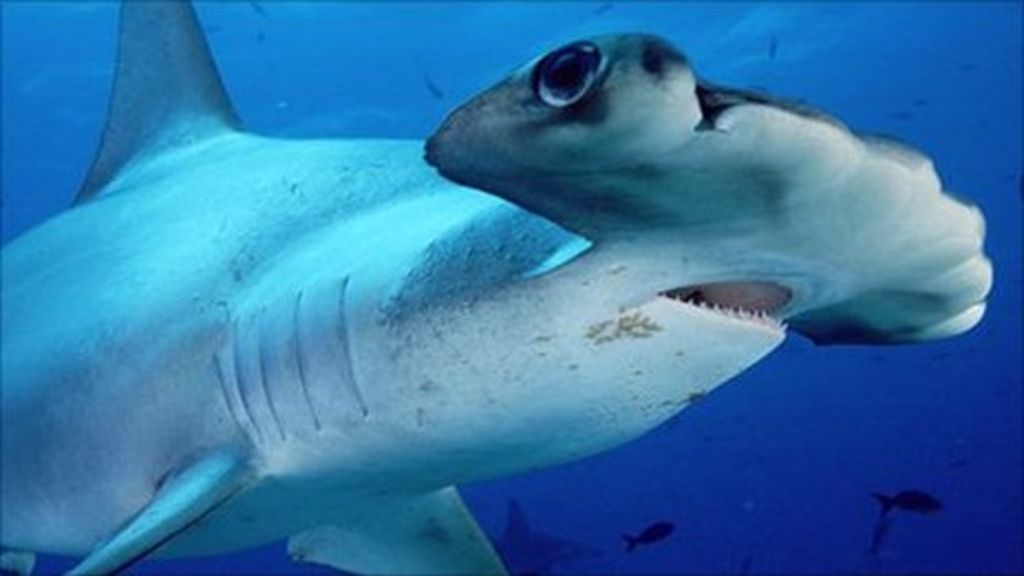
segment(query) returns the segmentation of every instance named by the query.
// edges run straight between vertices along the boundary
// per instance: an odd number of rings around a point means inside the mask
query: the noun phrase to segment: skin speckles
[[[249,247],[245,246],[231,260],[229,265],[231,270],[232,278],[235,283],[241,283],[245,281],[255,264],[256,257],[250,251]]]
[[[608,320],[591,325],[586,331],[586,338],[597,344],[602,344],[625,338],[648,338],[663,328],[652,319],[644,315],[639,310],[634,312],[621,315],[615,320]]]

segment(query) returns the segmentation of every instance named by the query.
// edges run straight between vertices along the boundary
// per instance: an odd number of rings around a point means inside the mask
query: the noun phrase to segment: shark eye
[[[534,68],[532,81],[534,93],[539,100],[552,107],[561,108],[571,106],[589,95],[597,83],[598,73],[603,59],[597,46],[589,42],[578,42],[559,49],[547,55]]]

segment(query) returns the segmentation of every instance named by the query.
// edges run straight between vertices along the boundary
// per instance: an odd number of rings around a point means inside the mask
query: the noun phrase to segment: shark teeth
[[[694,307],[742,321],[760,324],[773,329],[784,331],[787,327],[785,323],[764,310],[752,310],[736,307],[725,306],[704,300],[681,297],[670,293],[661,293],[662,296],[678,303]]]

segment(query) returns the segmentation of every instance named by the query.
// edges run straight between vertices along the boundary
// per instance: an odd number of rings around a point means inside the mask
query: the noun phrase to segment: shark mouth
[[[764,324],[777,329],[784,329],[783,322],[775,315],[788,304],[792,297],[791,290],[770,282],[719,282],[715,283],[688,285],[661,292],[659,295],[674,301],[703,309],[732,318]]]

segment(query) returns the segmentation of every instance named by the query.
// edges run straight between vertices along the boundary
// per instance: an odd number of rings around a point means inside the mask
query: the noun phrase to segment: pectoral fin
[[[101,544],[69,573],[70,575],[105,574],[120,570],[153,551],[187,529],[244,486],[249,478],[249,471],[244,462],[234,456],[219,454],[204,458],[168,478],[158,490],[150,503],[118,532]]]
[[[288,543],[289,552],[294,561],[319,564],[361,574],[460,574],[491,575],[506,574],[504,567],[491,544],[462,502],[456,488],[448,488],[435,493],[390,502],[373,508],[372,514],[364,518],[340,519],[336,525],[325,526],[293,536]]]

